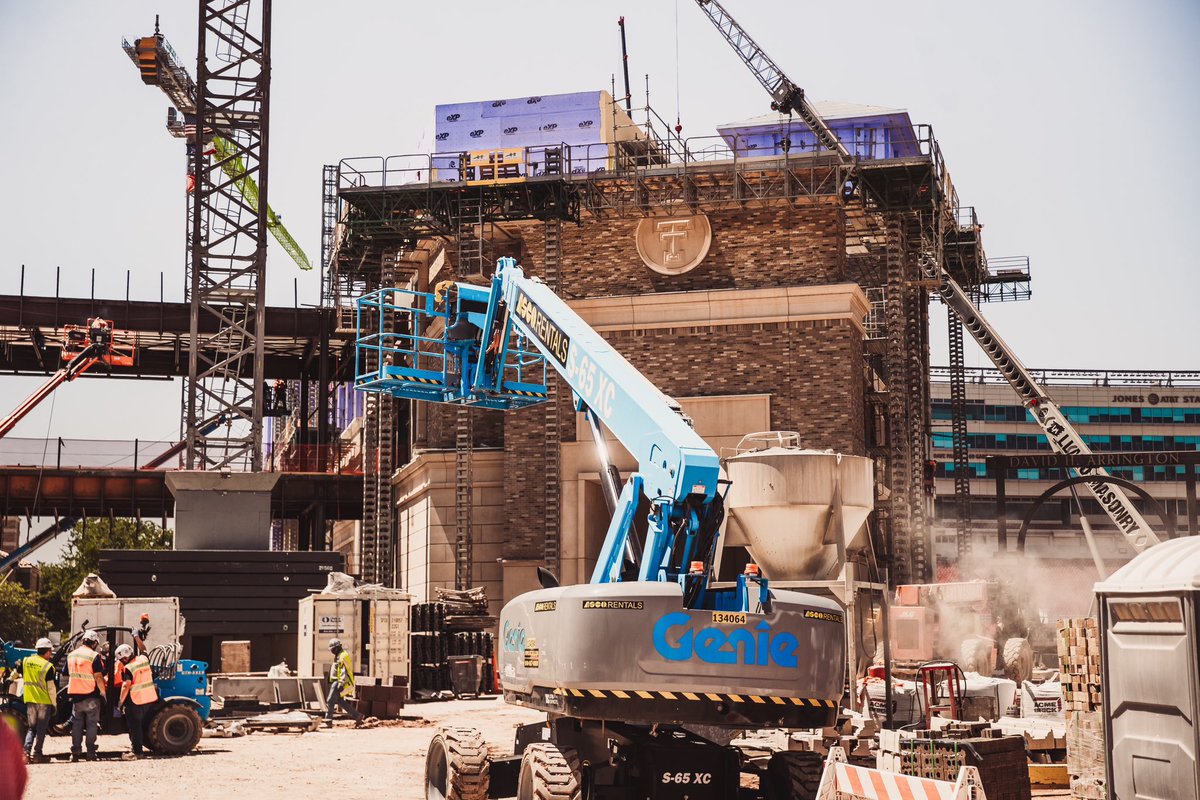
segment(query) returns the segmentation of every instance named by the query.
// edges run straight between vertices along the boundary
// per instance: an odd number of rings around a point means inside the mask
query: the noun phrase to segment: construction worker
[[[146,640],[151,629],[150,624],[150,615],[147,613],[141,613],[138,627],[130,630],[138,653],[143,654],[147,652]]]
[[[86,729],[87,760],[98,760],[96,739],[102,706],[105,683],[103,660],[95,649],[99,644],[99,638],[95,631],[87,630],[81,638],[81,645],[70,653],[67,661],[69,676],[67,692],[73,706],[71,761],[81,761],[83,740]]]
[[[336,704],[346,711],[355,721],[355,727],[363,727],[363,716],[346,699],[354,694],[354,679],[353,666],[350,654],[345,650],[340,640],[334,637],[329,642],[329,648],[334,657],[330,672],[330,687],[327,700],[325,727],[331,727]]]
[[[36,654],[23,658],[24,699],[26,710],[27,730],[24,742],[24,750],[27,760],[33,763],[43,763],[48,760],[43,753],[43,746],[50,721],[53,717],[56,705],[57,687],[55,669],[48,659],[53,648],[49,638],[40,638],[35,645]]]
[[[131,744],[131,752],[122,755],[122,760],[135,760],[143,757],[143,741],[145,710],[159,699],[154,682],[151,665],[147,657],[139,652],[135,657],[133,647],[127,644],[122,644],[115,650],[115,656],[120,665],[122,676],[122,685],[119,706],[124,714]]]

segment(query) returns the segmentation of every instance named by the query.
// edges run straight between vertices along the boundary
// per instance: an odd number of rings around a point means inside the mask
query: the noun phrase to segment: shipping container
[[[349,594],[315,594],[299,599],[298,674],[303,677],[328,675],[333,659],[327,643],[333,638],[340,639],[353,661],[356,676],[374,679],[385,685],[392,685],[395,678],[407,678],[409,671],[409,621],[410,595],[396,590],[378,589]]]

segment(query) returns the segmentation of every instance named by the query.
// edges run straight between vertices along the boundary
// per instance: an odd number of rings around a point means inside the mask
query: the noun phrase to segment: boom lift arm
[[[483,330],[493,332],[487,340],[500,342],[499,357],[492,364],[502,364],[513,328],[536,347],[572,389],[575,408],[587,415],[601,453],[602,473],[611,493],[615,488],[615,471],[610,468],[598,425],[602,422],[638,461],[638,469],[627,478],[618,495],[612,519],[592,580],[593,584],[621,580],[623,559],[629,553],[638,564],[638,580],[670,580],[684,584],[685,598],[707,582],[716,550],[717,531],[723,518],[723,499],[718,490],[719,458],[699,436],[674,400],[666,396],[541,281],[527,277],[512,259],[501,259],[489,296],[488,310]],[[630,541],[636,507],[642,495],[650,502],[648,537],[639,556]],[[478,391],[498,391],[503,377],[484,360],[478,365],[472,387]]]
[[[630,580],[678,582],[683,588],[685,606],[703,606],[715,556],[724,503],[718,480],[719,457],[693,429],[677,403],[665,395],[538,278],[528,277],[512,258],[501,258],[489,287],[444,281],[433,295],[407,293],[412,306],[389,305],[384,297],[402,295],[401,290],[382,290],[359,300],[358,387],[418,399],[496,408],[514,408],[545,400],[545,364],[553,368],[572,389],[575,408],[588,416],[602,461],[601,476],[613,516],[591,582],[602,583]],[[638,466],[619,487],[619,474],[609,461],[599,425],[604,424],[635,458]],[[363,313],[379,307],[381,318],[412,311],[413,321],[400,333],[363,334]],[[640,500],[649,505],[646,542],[638,542],[636,519]],[[429,320],[440,317],[444,329],[432,334]],[[442,366],[439,370],[421,369],[433,359]],[[383,366],[366,370],[365,362]]]
[[[1083,439],[1044,388],[1040,385],[986,320],[962,288],[940,263],[934,254],[926,252],[921,256],[920,265],[926,277],[937,282],[939,296],[957,316],[1020,397],[1025,407],[1044,431],[1051,448],[1056,452],[1068,455],[1092,453]],[[854,159],[808,102],[803,92],[754,41],[717,0],[697,0],[697,3],[773,98],[772,108],[797,114],[811,129],[825,147],[838,153],[844,164],[852,165]],[[1086,484],[1101,507],[1134,550],[1139,552],[1160,541],[1120,487],[1097,480]],[[1099,467],[1075,470],[1082,476],[1108,477],[1108,473]]]
[[[17,424],[63,383],[71,381],[100,361],[107,349],[106,343],[93,341],[67,364],[58,370],[13,412],[0,423],[0,439],[7,435]]]

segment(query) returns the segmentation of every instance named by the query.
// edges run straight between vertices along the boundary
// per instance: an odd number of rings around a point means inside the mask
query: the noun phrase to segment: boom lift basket
[[[394,288],[378,290],[358,298],[355,387],[361,391],[383,393],[415,400],[472,405],[495,409],[518,408],[547,401],[547,371],[544,357],[514,331],[506,348],[495,341],[483,342],[487,289],[479,289],[480,298],[469,296],[471,287],[452,285],[446,290],[432,293]],[[502,378],[499,391],[480,391],[472,388],[481,357],[485,360],[504,357]]]
[[[111,366],[133,366],[137,347],[137,333],[113,330],[111,321],[98,318],[90,318],[85,325],[68,324],[63,326],[61,358],[64,363],[69,363],[84,351],[92,342],[100,342],[103,347],[102,354],[93,356],[98,362]]]

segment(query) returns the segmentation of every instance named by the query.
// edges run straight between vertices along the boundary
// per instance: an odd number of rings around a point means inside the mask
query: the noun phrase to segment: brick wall
[[[613,332],[605,335],[630,361],[668,394],[688,397],[756,393],[771,394],[771,427],[799,431],[806,446],[864,455],[862,340],[859,328],[844,319],[785,323]],[[703,263],[682,276],[662,276],[643,265],[635,246],[636,219],[585,220],[584,225],[562,225],[562,295],[569,298],[723,289],[753,289],[831,284],[847,280],[844,216],[837,203],[820,202],[762,208],[721,210],[708,213],[714,240]],[[540,559],[543,553],[545,472],[544,408],[536,407],[504,413],[502,433],[477,416],[476,431],[504,448],[505,559]],[[541,222],[505,226],[522,240],[519,261],[531,274],[541,274],[545,243]],[[453,447],[453,409],[427,406],[423,425],[416,431],[428,447]],[[575,438],[569,388],[560,389],[560,431],[564,440]]]
[[[799,431],[805,446],[856,455],[864,455],[861,332],[851,322],[835,320],[790,323],[612,332],[605,338],[668,395],[693,397],[762,393],[771,394],[771,425],[773,429]],[[509,413],[505,425],[506,558],[540,558],[544,528],[542,501],[545,474],[542,437],[544,415],[538,407]],[[569,404],[564,402],[562,431],[571,430]]]
[[[832,203],[815,203],[793,206],[715,211],[708,214],[714,238],[704,262],[683,276],[664,276],[644,266],[635,248],[636,219],[586,220],[582,226],[562,225],[562,284],[567,297],[580,297],[737,288],[744,289],[838,283],[846,280],[845,227],[842,207]],[[526,243],[520,259],[526,269],[541,275],[544,241],[541,224],[526,224],[519,230]]]

